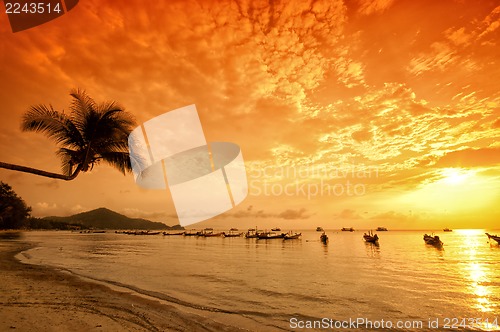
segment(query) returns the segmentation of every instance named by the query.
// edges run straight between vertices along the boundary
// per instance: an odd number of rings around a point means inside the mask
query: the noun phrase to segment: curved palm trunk
[[[23,172],[51,178],[65,180],[67,181],[75,179],[82,169],[80,164],[71,175],[66,175],[55,173],[49,172],[28,167],[22,166],[6,163],[0,162],[0,168]]]

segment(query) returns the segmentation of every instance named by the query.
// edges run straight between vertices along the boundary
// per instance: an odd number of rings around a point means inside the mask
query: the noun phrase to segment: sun
[[[451,185],[457,185],[462,184],[469,178],[474,175],[472,171],[464,169],[454,168],[448,168],[441,170],[441,175],[443,176],[442,181],[444,183]]]
[[[418,187],[401,195],[398,202],[402,206],[407,206],[409,209],[425,211],[436,216],[445,213],[447,218],[454,220],[468,218],[479,215],[484,216],[493,215],[487,211],[498,199],[497,180],[491,177],[481,174],[481,169],[471,169],[456,167],[454,168],[446,168],[434,170],[428,173],[429,180],[424,182]]]

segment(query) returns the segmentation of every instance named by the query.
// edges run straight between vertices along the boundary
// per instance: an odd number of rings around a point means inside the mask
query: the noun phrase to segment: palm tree
[[[114,102],[107,102],[98,104],[82,90],[73,90],[70,94],[73,99],[69,107],[69,113],[55,111],[51,106],[39,105],[31,106],[24,115],[21,127],[23,131],[41,132],[56,142],[60,146],[57,154],[61,157],[63,174],[52,173],[28,167],[0,162],[0,168],[30,173],[55,179],[72,180],[81,172],[91,171],[95,165],[102,161],[109,164],[124,174],[132,170],[128,150],[128,135],[136,125],[133,117]]]

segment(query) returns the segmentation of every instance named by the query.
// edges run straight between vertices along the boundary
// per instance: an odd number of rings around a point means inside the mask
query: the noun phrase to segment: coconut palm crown
[[[39,132],[54,140],[58,145],[59,149],[56,153],[61,157],[63,174],[47,172],[27,167],[3,163],[0,162],[0,167],[64,180],[72,180],[81,172],[91,171],[96,164],[104,162],[114,167],[124,174],[132,170],[128,150],[128,135],[136,125],[133,117],[115,102],[106,102],[98,104],[82,90],[73,90],[70,94],[72,98],[68,113],[55,111],[52,106],[40,105],[31,106],[23,117],[21,127],[23,131]]]

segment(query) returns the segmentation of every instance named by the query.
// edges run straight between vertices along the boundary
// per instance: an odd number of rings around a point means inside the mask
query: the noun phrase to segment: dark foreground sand
[[[22,263],[14,257],[19,252],[31,248],[33,244],[17,241],[0,241],[0,331],[148,331],[242,331],[237,327],[224,325],[206,317],[184,311],[171,305],[129,293],[113,290],[103,285],[85,281],[73,275],[53,268]]]

